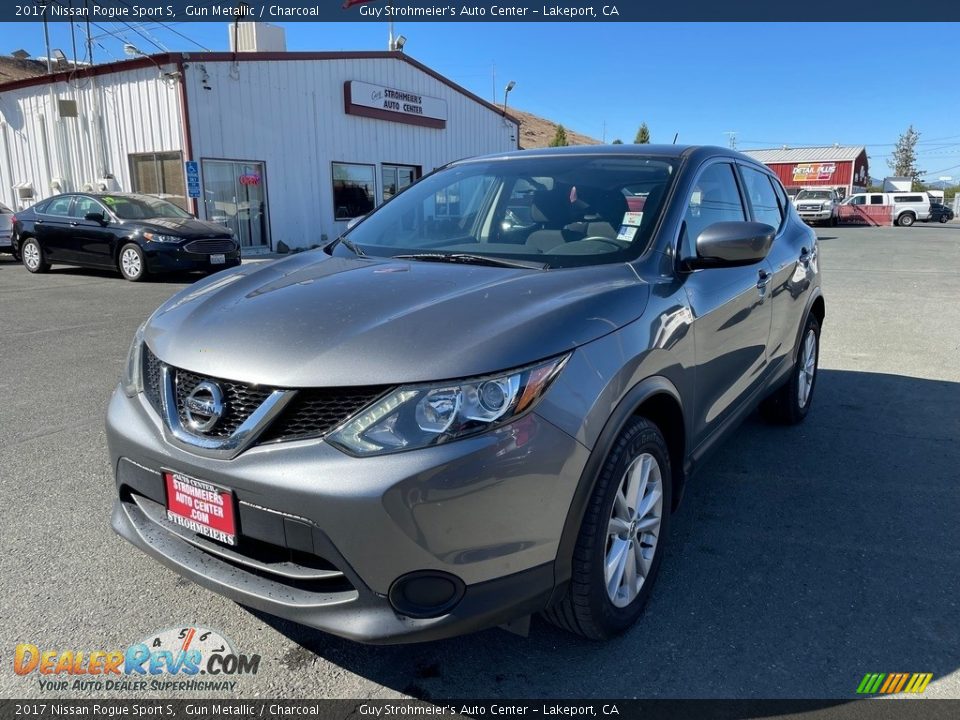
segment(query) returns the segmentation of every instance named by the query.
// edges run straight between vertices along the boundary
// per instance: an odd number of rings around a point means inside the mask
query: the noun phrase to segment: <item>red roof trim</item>
[[[161,53],[125,60],[68,70],[0,84],[0,92],[90,77],[101,76],[158,65],[175,65],[192,62],[240,62],[372,59],[395,59],[405,62],[439,81],[477,103],[515,123],[519,127],[520,121],[492,103],[485,100],[406,54],[398,51],[309,51],[305,52],[255,52],[233,53],[229,52]]]

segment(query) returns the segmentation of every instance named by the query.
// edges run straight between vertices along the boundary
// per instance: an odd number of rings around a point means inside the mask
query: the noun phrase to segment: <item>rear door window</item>
[[[58,196],[50,201],[46,206],[43,211],[47,215],[66,217],[70,215],[70,207],[73,200],[73,196]]]
[[[778,200],[767,174],[749,167],[741,166],[742,175],[747,195],[756,221],[769,225],[776,229],[780,228],[783,218]]]

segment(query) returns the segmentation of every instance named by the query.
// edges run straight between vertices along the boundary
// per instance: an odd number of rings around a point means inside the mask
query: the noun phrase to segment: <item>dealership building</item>
[[[19,210],[53,194],[73,191],[142,192],[162,195],[199,216],[231,226],[247,252],[269,251],[282,242],[291,248],[312,246],[337,236],[351,218],[364,214],[432,169],[461,158],[518,148],[519,128],[515,118],[401,52],[261,52],[165,53],[88,67],[71,68],[0,85],[0,202]]]
[[[845,197],[858,192],[864,192],[869,183],[869,169],[866,148],[862,146],[846,146],[835,145],[826,147],[815,147],[748,150],[744,152],[773,170],[790,193],[794,194],[804,188],[835,188]]]

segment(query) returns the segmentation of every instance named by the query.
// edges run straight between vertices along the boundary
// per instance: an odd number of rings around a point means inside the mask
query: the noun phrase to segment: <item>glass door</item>
[[[254,161],[204,160],[202,166],[204,201],[207,219],[225,225],[231,229],[243,248],[260,248],[269,249],[269,231],[265,182],[265,163]]]

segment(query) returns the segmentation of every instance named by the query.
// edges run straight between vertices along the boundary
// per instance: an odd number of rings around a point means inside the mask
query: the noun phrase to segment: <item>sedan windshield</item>
[[[831,191],[819,191],[805,190],[799,192],[796,197],[797,200],[827,200],[832,198]]]
[[[188,213],[168,201],[148,196],[103,196],[98,199],[108,206],[112,212],[122,219],[186,218],[193,217]]]
[[[642,254],[651,240],[674,169],[670,159],[641,156],[607,155],[562,155],[465,162],[430,175],[395,197],[347,234],[351,246],[368,255],[397,256],[436,261],[447,255],[462,260],[465,255],[507,259],[516,262],[531,261],[538,266],[563,267],[630,260]]]

